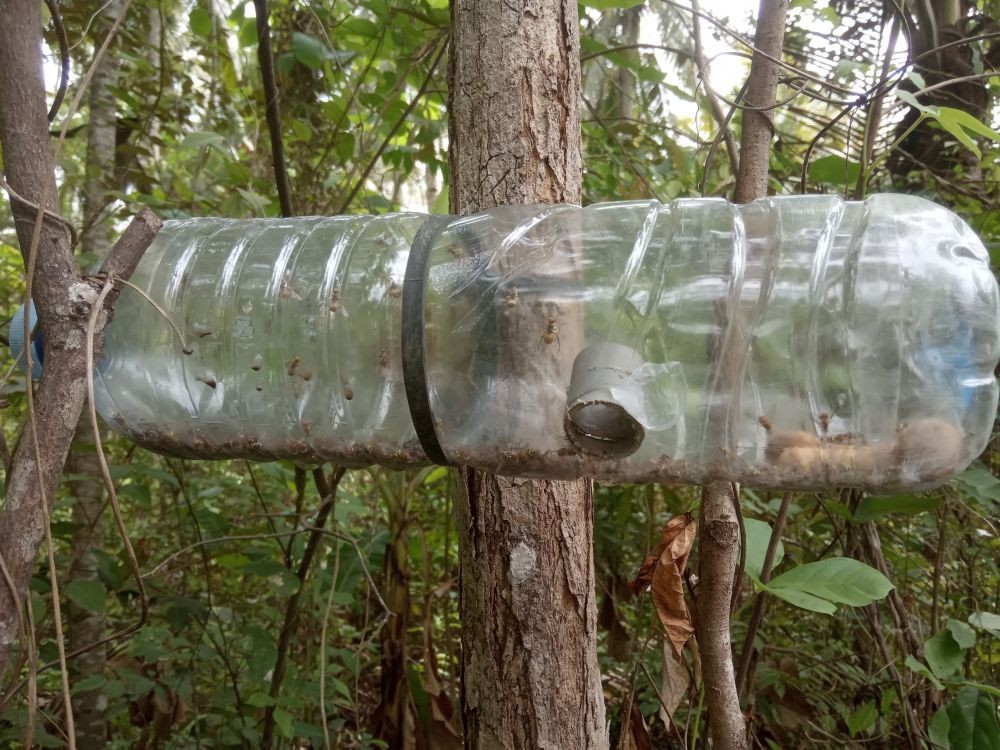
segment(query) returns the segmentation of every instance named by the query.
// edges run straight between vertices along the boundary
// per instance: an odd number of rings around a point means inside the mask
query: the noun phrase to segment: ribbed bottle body
[[[433,408],[445,453],[454,461],[513,475],[568,478],[586,475],[609,481],[639,482],[732,480],[759,487],[804,489],[838,485],[890,490],[933,486],[962,469],[984,449],[997,408],[998,292],[986,251],[971,229],[945,208],[912,196],[878,195],[854,204],[829,196],[776,197],[740,207],[718,199],[615,203],[587,207],[506,207],[456,221],[443,234],[431,258],[427,356]],[[605,432],[582,425],[574,440],[566,393],[580,406],[604,409]],[[619,422],[632,418],[631,433]]]
[[[998,292],[985,250],[970,228],[947,210],[915,197],[882,195],[855,204],[824,196],[774,198],[739,207],[720,200],[506,207],[450,221],[433,241],[424,282],[425,367],[435,434],[450,461],[512,475],[642,482],[729,479],[760,487],[800,488],[845,485],[895,490],[933,485],[960,470],[982,450],[990,431],[997,402]],[[427,462],[410,419],[402,373],[403,286],[411,244],[426,218],[417,213],[385,216],[251,220],[192,219],[167,225],[133,277],[183,330],[190,355],[159,313],[135,292],[124,289],[98,370],[98,408],[109,422],[141,444],[163,452],[206,458],[233,457],[409,466]]]
[[[379,217],[345,217],[247,221],[199,218],[167,224],[131,279],[154,299],[183,331],[190,355],[163,317],[134,290],[124,289],[98,368],[96,403],[107,422],[140,444],[163,453],[203,458],[237,457],[315,462],[331,459],[354,467],[378,463],[398,467],[426,462],[409,419],[399,359],[401,289],[406,260],[413,236],[424,220],[419,214],[401,214]]]

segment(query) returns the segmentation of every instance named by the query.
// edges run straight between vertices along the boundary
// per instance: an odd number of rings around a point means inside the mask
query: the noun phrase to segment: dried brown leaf
[[[671,555],[674,559],[683,558],[678,560],[678,564],[682,573],[695,536],[696,526],[691,513],[684,513],[671,519],[666,523],[661,531],[660,543],[655,547],[654,553],[646,557],[640,567],[635,579],[629,584],[634,594],[638,595],[651,585],[653,572],[664,551],[669,548],[673,550]]]
[[[662,702],[658,715],[669,732],[673,716],[690,689],[691,676],[683,657],[679,659],[675,657],[672,646],[668,641],[664,641],[662,656],[662,675],[659,696]]]
[[[683,574],[696,534],[696,525],[689,513],[672,520],[668,526],[675,524],[653,570],[651,586],[653,603],[675,654],[679,659],[685,643],[694,632],[692,620],[685,601]],[[667,538],[667,527],[662,535]]]
[[[632,701],[628,701],[626,706],[629,710],[627,723],[624,719],[617,750],[653,750],[653,744],[643,716],[638,707]]]

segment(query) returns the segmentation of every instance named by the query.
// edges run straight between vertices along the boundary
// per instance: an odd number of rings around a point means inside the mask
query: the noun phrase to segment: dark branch
[[[277,86],[275,76],[273,54],[270,37],[269,11],[267,0],[254,0],[258,38],[258,58],[265,98],[266,116],[272,151],[272,161],[281,214],[286,217],[294,216],[290,186],[285,159],[281,128],[281,122]]]

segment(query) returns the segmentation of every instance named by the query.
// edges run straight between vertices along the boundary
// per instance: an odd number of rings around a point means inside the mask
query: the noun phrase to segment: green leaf
[[[196,131],[187,135],[179,145],[179,149],[198,149],[204,147],[213,147],[225,154],[225,140],[223,136],[217,133],[205,131]]]
[[[583,0],[583,5],[598,10],[603,11],[615,9],[624,9],[633,7],[641,4],[646,0]]]
[[[271,558],[263,558],[248,563],[243,566],[243,571],[256,576],[268,577],[282,573],[286,570],[285,566]]]
[[[937,509],[942,501],[939,495],[897,495],[884,497],[866,497],[859,504],[854,514],[854,521],[859,522],[866,522],[889,514],[898,513],[915,514]]]
[[[802,609],[825,614],[834,614],[836,611],[836,606],[827,600],[819,598],[808,593],[794,589],[790,589],[772,588],[769,586],[762,586],[762,589],[787,602]]]
[[[850,606],[864,606],[887,595],[894,586],[882,573],[856,560],[842,557],[836,557],[796,567],[772,580],[766,588],[780,597],[779,591],[795,590],[815,597]]]
[[[67,597],[78,606],[90,612],[99,613],[105,612],[106,606],[106,592],[102,583],[98,580],[76,580],[68,583],[64,588]]]
[[[975,645],[976,637],[975,630],[967,624],[949,617],[946,627],[960,648],[965,649],[971,648]]]
[[[311,69],[318,69],[329,56],[328,50],[321,41],[310,35],[294,31],[292,39],[292,52],[297,60]]]
[[[868,700],[855,711],[845,718],[851,736],[854,737],[868,730],[874,725],[878,718],[878,711],[874,700]]]
[[[928,733],[930,742],[933,747],[939,750],[951,750],[951,744],[948,736],[950,731],[950,719],[948,715],[946,707],[940,707],[932,716],[928,724]]]
[[[271,200],[255,192],[241,188],[237,188],[237,192],[250,208],[257,214],[265,214],[267,207],[271,204]]]
[[[913,671],[923,676],[938,690],[943,690],[944,686],[925,665],[920,662],[911,654],[906,657],[904,664]]]
[[[212,31],[212,20],[211,15],[207,9],[203,8],[194,8],[189,15],[189,25],[192,32],[197,36],[206,37],[210,36]]]
[[[858,162],[849,161],[838,155],[828,155],[812,162],[809,167],[808,174],[810,181],[838,185],[854,185],[859,177],[861,168]]]
[[[275,699],[266,693],[258,692],[249,696],[246,701],[247,704],[254,707],[267,707],[275,705]]]
[[[962,110],[950,107],[939,107],[935,118],[941,125],[947,131],[978,156],[981,156],[981,152],[971,135],[976,135],[990,139],[996,142],[1000,142],[1000,133],[984,124],[969,113]]]
[[[900,89],[898,89],[894,92],[897,98],[915,108],[922,113],[930,115],[936,115],[937,111],[936,107],[929,106],[921,104],[911,92]]]
[[[745,570],[752,580],[759,581],[764,559],[772,531],[770,524],[748,517],[745,521],[747,550],[746,551]],[[782,544],[779,540],[772,565],[772,570],[776,569],[783,559],[784,552]]]
[[[281,735],[289,740],[293,735],[293,716],[285,710],[279,707],[274,709],[273,716],[275,723],[278,728]]]
[[[71,687],[71,692],[75,694],[98,690],[104,687],[107,682],[106,678],[101,675],[91,675],[80,680],[74,681]]]
[[[255,46],[258,41],[256,22],[256,18],[250,18],[245,20],[241,23],[238,35],[239,44],[243,47]]]
[[[924,654],[927,664],[936,677],[942,679],[955,675],[962,666],[965,656],[964,651],[955,640],[948,629],[943,629],[925,642],[924,647]]]
[[[950,723],[948,734],[951,747],[966,750],[996,750],[1000,745],[1000,724],[997,717],[997,710],[992,697],[974,687],[968,686],[961,689],[946,709]]]
[[[995,637],[1000,638],[1000,615],[993,613],[980,611],[974,613],[969,616],[968,621],[972,626],[990,633]]]

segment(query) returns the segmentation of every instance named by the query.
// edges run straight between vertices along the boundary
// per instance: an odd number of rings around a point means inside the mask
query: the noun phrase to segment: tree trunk
[[[455,509],[460,543],[464,744],[471,749],[542,748],[607,749],[603,696],[596,651],[596,616],[593,553],[593,487],[587,480],[568,483],[514,480],[463,468]],[[576,0],[519,0],[513,3],[490,0],[453,0],[450,82],[451,209],[464,214],[503,204],[579,202],[581,189],[579,32]]]
[[[739,563],[739,521],[736,511],[740,499],[729,482],[707,485],[702,494],[699,546],[699,580],[697,602],[696,629],[709,708],[709,725],[714,747],[720,750],[744,750],[749,747],[744,718],[740,709],[730,636],[731,600],[734,574]],[[771,111],[744,110],[738,173],[734,199],[739,204],[767,196],[771,138],[773,134]],[[754,48],[774,59],[781,58],[788,0],[760,0]],[[767,108],[775,103],[779,67],[771,60],[755,51],[747,84],[747,104],[757,108]],[[729,352],[719,351],[717,364],[724,382],[741,377]],[[736,320],[729,323],[739,332],[744,321]],[[715,429],[725,429],[724,425],[717,424]]]
[[[11,585],[0,585],[0,676],[6,671],[17,636],[18,617],[45,530],[46,506],[54,497],[84,401],[86,374],[92,365],[87,361],[85,342],[91,308],[98,298],[98,282],[82,280],[76,269],[67,232],[56,213],[58,206],[53,157],[50,148],[43,73],[40,4],[31,0],[0,0],[0,140],[7,180],[12,190],[11,206],[23,259],[34,271],[32,294],[44,331],[45,371],[34,402],[34,416],[14,450],[0,520],[0,550]],[[161,223],[148,211],[141,213],[117,242],[103,268],[107,273],[127,279],[158,230]],[[38,205],[47,209],[35,248],[37,264],[31,258]],[[107,316],[101,316],[96,327],[94,344],[99,352]],[[107,295],[105,313],[112,306],[117,292]]]

